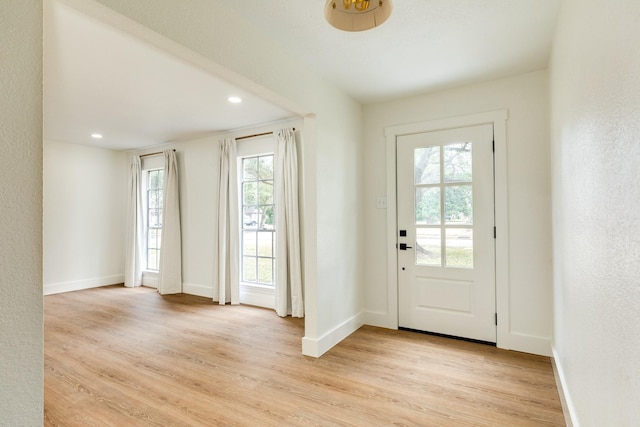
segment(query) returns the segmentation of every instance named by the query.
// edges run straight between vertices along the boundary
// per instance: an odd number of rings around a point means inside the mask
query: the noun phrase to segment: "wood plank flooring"
[[[364,326],[319,359],[301,356],[302,319],[280,318],[273,311],[247,306],[219,306],[204,298],[184,295],[160,296],[153,289],[112,286],[45,297],[45,426],[475,426],[565,426],[549,358],[501,350],[492,347],[404,331],[396,331]]]

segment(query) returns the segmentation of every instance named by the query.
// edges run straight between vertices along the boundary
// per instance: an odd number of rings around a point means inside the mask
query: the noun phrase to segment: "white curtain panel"
[[[139,156],[131,156],[130,161],[128,179],[128,185],[126,243],[125,276],[124,283],[126,287],[136,287],[141,285],[142,279],[143,226],[143,216],[141,186],[141,162]]]
[[[215,260],[215,272],[213,300],[222,305],[227,303],[239,304],[239,222],[238,201],[236,139],[227,138],[219,142],[219,159],[218,202],[217,241]]]
[[[304,308],[301,267],[298,196],[298,176],[297,153],[294,130],[289,128],[274,132],[276,143],[275,156],[274,179],[275,184],[274,195],[276,206],[276,230],[277,234],[276,247],[277,266],[276,271],[276,311],[279,316],[287,316],[289,312],[294,317],[304,317]]]
[[[182,276],[181,231],[179,201],[179,188],[177,158],[174,150],[163,150],[164,160],[164,175],[163,198],[161,247],[157,287],[160,294],[173,294],[182,292]]]

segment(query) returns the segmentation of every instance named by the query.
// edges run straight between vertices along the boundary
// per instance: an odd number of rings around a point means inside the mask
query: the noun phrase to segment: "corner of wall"
[[[364,312],[361,312],[348,319],[325,334],[321,337],[316,339],[312,338],[306,336],[302,338],[302,351],[303,355],[317,358],[321,356],[361,327],[364,323]]]
[[[506,345],[502,344],[498,347],[516,351],[550,357],[552,356],[551,345],[551,338],[534,336],[532,335],[514,332],[509,332]]]
[[[579,427],[574,407],[571,400],[568,387],[562,366],[555,346],[552,346],[552,355],[551,360],[558,393],[560,399],[565,420],[567,427]]]
[[[390,313],[386,312],[365,310],[363,313],[363,320],[365,325],[367,325],[384,328],[391,329],[397,329],[397,320],[394,321]]]

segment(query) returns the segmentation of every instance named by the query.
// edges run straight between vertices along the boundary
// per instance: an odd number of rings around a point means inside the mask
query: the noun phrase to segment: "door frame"
[[[427,121],[387,127],[384,130],[386,140],[387,202],[387,261],[388,305],[387,309],[388,321],[387,327],[398,330],[398,300],[397,223],[397,176],[396,172],[397,158],[396,148],[398,136],[486,124],[492,124],[494,132],[494,200],[496,235],[495,246],[496,310],[497,315],[496,344],[499,348],[510,349],[509,342],[509,264],[508,189],[506,123],[508,116],[508,110],[499,110],[489,112]]]

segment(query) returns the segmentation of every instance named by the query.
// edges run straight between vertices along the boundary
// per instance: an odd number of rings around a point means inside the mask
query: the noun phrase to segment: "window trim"
[[[237,160],[238,204],[239,208],[238,212],[239,224],[242,224],[243,219],[242,204],[242,179],[243,181],[242,158],[275,154],[275,142],[272,136],[268,135],[243,140],[237,144]],[[247,282],[240,281],[240,304],[246,304],[273,309],[275,308],[275,286],[268,286]],[[241,249],[239,244],[238,247],[239,261],[241,261]],[[276,257],[275,246],[274,244],[274,258]],[[239,262],[238,268],[242,268]]]

